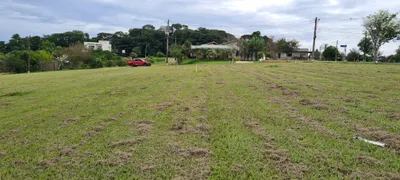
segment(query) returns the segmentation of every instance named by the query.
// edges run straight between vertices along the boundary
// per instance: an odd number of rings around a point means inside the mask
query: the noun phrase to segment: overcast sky
[[[317,49],[322,44],[336,45],[336,40],[339,40],[339,44],[347,44],[349,48],[354,48],[363,36],[362,18],[381,9],[386,9],[393,13],[400,10],[400,0],[394,0],[263,0],[0,0],[0,40],[7,41],[13,33],[18,33],[22,36],[48,34],[73,30],[81,30],[87,32],[93,37],[99,32],[106,32],[127,31],[131,28],[141,27],[145,24],[153,24],[157,28],[162,25],[166,25],[168,19],[173,23],[187,24],[190,28],[195,29],[201,27],[221,29],[233,34],[238,37],[243,34],[248,34],[257,30],[268,36],[294,38],[300,41],[302,47],[311,49],[312,44],[314,21],[315,16],[320,19],[317,33]],[[382,49],[385,55],[392,54],[399,45],[399,41],[386,44]]]

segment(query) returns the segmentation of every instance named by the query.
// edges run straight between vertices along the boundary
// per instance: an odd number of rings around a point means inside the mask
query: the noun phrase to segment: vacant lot
[[[400,178],[400,65],[297,63],[269,64],[200,65],[198,74],[193,66],[156,66],[149,68],[116,68],[38,73],[0,76],[0,179],[25,179],[29,176],[33,179],[98,179],[102,178],[177,179],[269,179],[274,177],[279,179],[302,178],[328,179],[349,178],[372,179],[376,178],[393,179]],[[353,139],[354,135],[386,143],[388,147],[384,148]]]

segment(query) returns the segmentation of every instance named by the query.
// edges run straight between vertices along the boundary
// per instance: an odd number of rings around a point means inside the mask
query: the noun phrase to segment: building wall
[[[102,40],[98,42],[84,42],[84,46],[89,49],[92,49],[97,50],[102,49],[104,51],[111,51],[112,49],[112,45],[111,47],[110,41],[104,41]]]

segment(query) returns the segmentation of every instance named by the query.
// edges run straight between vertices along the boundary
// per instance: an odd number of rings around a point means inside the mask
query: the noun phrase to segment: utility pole
[[[169,49],[169,19],[168,21],[166,30],[167,38],[166,53],[166,64],[168,64]]]
[[[314,35],[313,40],[312,55],[312,59],[315,59],[315,55],[314,57],[315,53],[315,43],[317,36],[316,35],[318,20],[317,16],[315,19]]]
[[[30,45],[30,41],[31,37],[29,35],[28,40],[28,73],[30,73],[30,48],[31,50]]]
[[[338,51],[338,41],[337,39],[336,46],[335,59],[336,62],[338,58],[338,53],[337,55]]]

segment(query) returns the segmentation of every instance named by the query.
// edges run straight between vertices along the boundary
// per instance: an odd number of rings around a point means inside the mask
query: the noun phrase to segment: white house
[[[107,41],[101,40],[97,42],[84,42],[84,46],[88,49],[97,50],[110,51],[111,53],[112,47],[110,43],[110,41]]]

